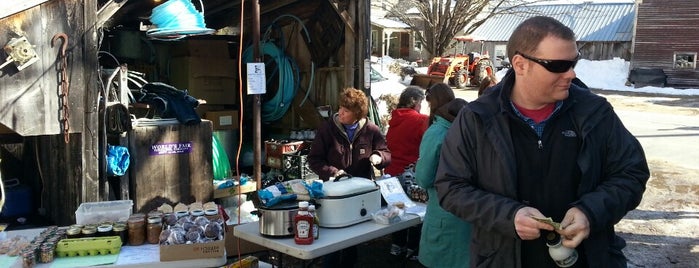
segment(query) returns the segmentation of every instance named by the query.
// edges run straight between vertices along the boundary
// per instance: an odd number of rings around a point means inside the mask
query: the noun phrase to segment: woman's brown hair
[[[450,86],[444,83],[436,83],[429,88],[426,92],[426,99],[429,104],[430,108],[430,116],[429,123],[431,124],[434,120],[436,114],[436,110],[440,107],[446,104],[455,99],[454,93]]]
[[[355,115],[356,119],[360,119],[365,118],[368,114],[368,100],[366,95],[363,91],[353,88],[345,88],[341,93],[338,101],[338,105],[347,109],[351,111]]]

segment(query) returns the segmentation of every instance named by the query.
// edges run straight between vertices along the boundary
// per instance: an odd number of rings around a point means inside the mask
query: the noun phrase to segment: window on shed
[[[372,55],[373,55],[379,52],[379,48],[378,44],[379,40],[378,31],[376,30],[371,30],[371,47]]]
[[[674,55],[674,65],[673,65],[675,69],[696,69],[696,61],[697,53],[695,52],[675,52]]]
[[[414,32],[413,35],[413,49],[416,51],[421,51],[422,49],[422,43],[420,40],[419,35],[421,35],[424,33],[421,31],[417,32]]]

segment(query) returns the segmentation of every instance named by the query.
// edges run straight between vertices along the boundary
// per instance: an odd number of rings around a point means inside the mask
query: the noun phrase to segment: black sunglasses
[[[580,58],[580,53],[578,53],[574,60],[546,60],[537,58],[521,53],[517,51],[515,54],[520,55],[526,59],[536,62],[547,70],[553,73],[562,73],[566,72],[572,68],[574,68]]]

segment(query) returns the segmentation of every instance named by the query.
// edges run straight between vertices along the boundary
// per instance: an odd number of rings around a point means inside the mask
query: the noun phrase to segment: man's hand
[[[573,207],[567,211],[565,216],[561,223],[561,230],[556,231],[562,236],[562,242],[563,246],[570,248],[576,248],[583,240],[589,236],[590,231],[590,227],[589,222],[586,216],[579,208]]]
[[[531,207],[523,207],[516,212],[514,221],[515,229],[519,237],[523,240],[532,240],[536,239],[541,236],[540,229],[551,230],[555,229],[551,225],[540,222],[532,218],[533,217],[546,218],[538,209]]]
[[[376,166],[382,163],[382,159],[379,155],[375,154],[372,154],[369,159],[372,165]]]

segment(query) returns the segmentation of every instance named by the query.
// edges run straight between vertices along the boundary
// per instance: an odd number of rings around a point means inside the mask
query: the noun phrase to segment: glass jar
[[[82,227],[69,227],[66,232],[67,238],[72,239],[81,237]]]
[[[97,227],[97,236],[99,237],[112,236],[113,234],[113,225],[109,224],[102,224]]]
[[[115,223],[113,227],[113,232],[115,236],[119,236],[121,240],[122,244],[122,245],[126,245],[128,241],[127,231],[127,227],[126,224],[122,223]]]
[[[86,225],[82,230],[81,232],[81,236],[84,237],[94,237],[96,236],[97,228],[94,226],[90,225]]]
[[[156,210],[154,210],[152,211],[147,214],[147,218],[154,217],[158,217],[162,218],[164,214],[162,211]]]
[[[136,246],[144,244],[146,236],[145,231],[145,218],[141,216],[133,216],[128,219],[127,223],[128,229],[128,244],[131,246]]]
[[[162,231],[162,218],[160,217],[154,216],[156,217],[149,217],[148,219],[147,232],[147,239],[148,243],[153,244],[158,244],[161,231]]]
[[[26,249],[21,253],[22,259],[22,267],[25,268],[29,268],[34,267],[35,263],[36,263],[34,251],[33,249]]]
[[[42,263],[49,263],[53,261],[54,257],[55,244],[51,243],[45,243],[41,245],[40,250],[40,255],[39,262]]]

